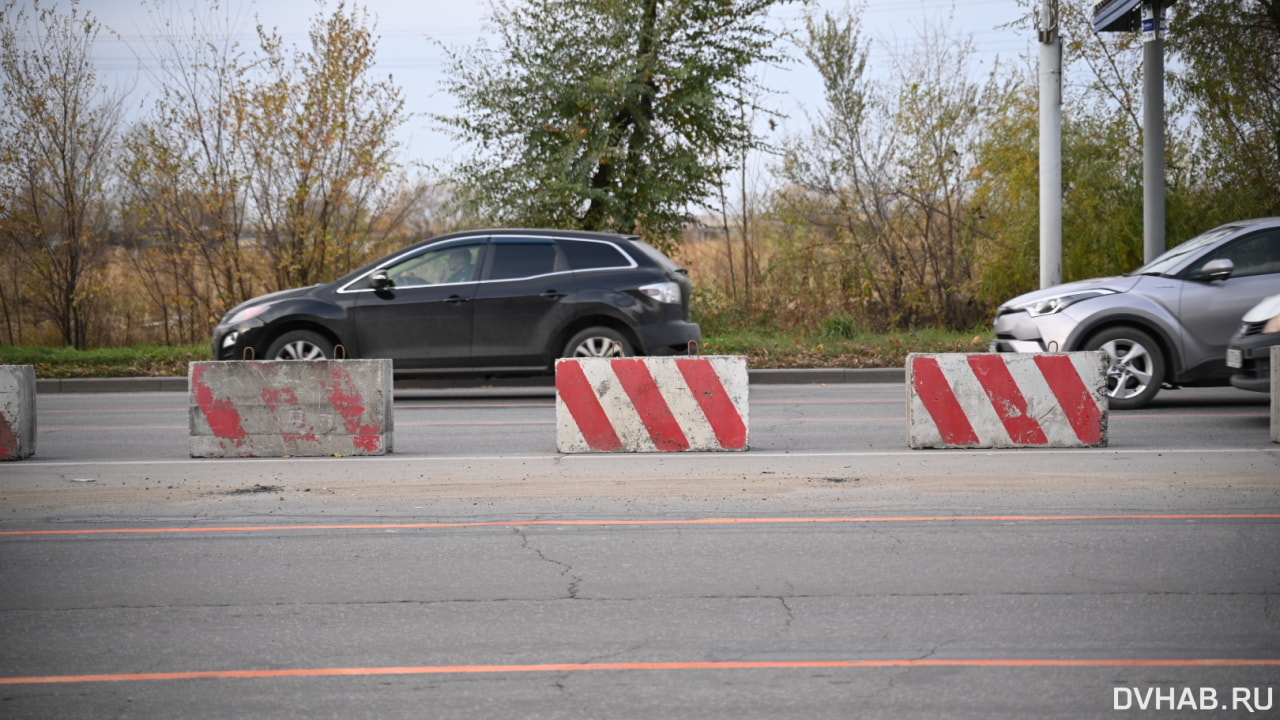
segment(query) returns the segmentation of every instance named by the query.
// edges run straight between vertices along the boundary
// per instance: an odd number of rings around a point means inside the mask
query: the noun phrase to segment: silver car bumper
[[[994,328],[996,338],[990,345],[991,352],[1017,352],[1021,353],[1060,352],[1073,349],[1067,346],[1071,331],[1079,326],[1079,319],[1074,317],[1069,308],[1064,312],[1034,317],[1024,311],[1006,313],[998,316],[995,321]]]

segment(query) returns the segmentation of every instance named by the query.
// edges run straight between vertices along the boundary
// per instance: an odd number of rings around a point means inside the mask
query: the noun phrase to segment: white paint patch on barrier
[[[1107,445],[1108,400],[1106,394],[1107,357],[1103,352],[1052,353],[910,354],[906,366],[908,446],[914,448],[963,448],[1098,447]]]
[[[25,459],[35,454],[37,430],[36,397],[36,377],[34,367],[30,365],[0,365],[0,461]]]
[[[190,453],[192,457],[252,457],[382,455],[393,451],[393,403],[392,360],[376,360],[264,361],[195,362],[189,365],[190,425]]]
[[[666,452],[744,450],[748,448],[749,419],[747,358],[739,356],[700,356],[696,357],[590,358],[562,359],[556,363],[556,384],[557,450],[562,453],[615,452]]]

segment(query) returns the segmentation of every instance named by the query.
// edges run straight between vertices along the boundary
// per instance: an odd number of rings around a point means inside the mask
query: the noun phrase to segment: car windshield
[[[1151,262],[1134,271],[1131,275],[1165,275],[1172,269],[1178,266],[1190,256],[1210,246],[1214,245],[1225,237],[1239,231],[1236,226],[1223,226],[1211,230],[1178,245],[1164,253]]]

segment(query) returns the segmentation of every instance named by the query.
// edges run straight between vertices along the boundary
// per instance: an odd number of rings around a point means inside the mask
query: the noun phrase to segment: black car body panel
[[[690,321],[691,284],[685,272],[664,255],[634,236],[549,230],[486,230],[457,233],[418,242],[329,283],[264,295],[233,308],[214,331],[214,354],[219,360],[266,359],[273,342],[287,332],[307,331],[336,347],[337,357],[393,359],[396,374],[534,374],[551,372],[570,338],[589,328],[607,328],[625,338],[636,355],[680,354],[701,341],[700,328]]]

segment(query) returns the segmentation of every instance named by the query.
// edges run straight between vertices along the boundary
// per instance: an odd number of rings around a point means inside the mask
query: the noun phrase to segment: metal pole
[[[1039,133],[1040,267],[1040,288],[1048,287],[1062,283],[1062,151],[1061,147],[1062,99],[1062,49],[1058,29],[1058,0],[1041,0],[1041,7],[1037,25],[1040,45],[1039,76]]]
[[[1149,263],[1165,251],[1165,191],[1164,158],[1165,153],[1164,110],[1163,8],[1160,0],[1152,0],[1142,5],[1142,20],[1144,76],[1144,260]]]

